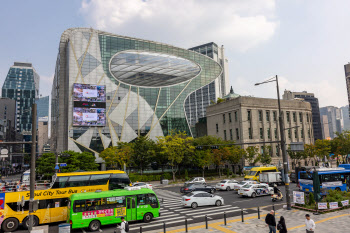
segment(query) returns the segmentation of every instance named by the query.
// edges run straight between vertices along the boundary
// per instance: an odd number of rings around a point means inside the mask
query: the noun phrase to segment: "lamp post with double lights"
[[[280,141],[282,153],[283,163],[285,181],[286,196],[287,206],[287,210],[291,210],[291,205],[290,190],[289,186],[288,167],[288,158],[287,156],[285,143],[284,126],[282,116],[281,106],[280,101],[279,86],[278,81],[278,77],[276,74],[276,76],[269,79],[263,82],[257,83],[254,85],[256,86],[272,82],[276,82],[277,93],[278,101],[279,121],[280,131]]]

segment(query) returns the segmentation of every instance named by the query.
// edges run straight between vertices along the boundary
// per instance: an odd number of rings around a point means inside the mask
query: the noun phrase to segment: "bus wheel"
[[[151,213],[146,213],[144,216],[143,221],[146,223],[150,222],[152,220],[153,216]]]
[[[19,225],[19,221],[15,218],[9,218],[5,220],[4,221],[2,224],[2,230],[5,232],[12,232],[17,230],[15,229],[17,229]]]
[[[338,187],[334,189],[337,191],[341,191],[342,190]]]
[[[101,223],[97,220],[93,220],[95,221],[90,222],[89,226],[89,230],[92,231],[98,231],[100,229]]]
[[[28,229],[29,225],[29,217],[25,217],[23,221],[22,222],[23,227],[26,229]],[[39,223],[39,219],[35,216],[33,216],[33,227],[37,226]]]

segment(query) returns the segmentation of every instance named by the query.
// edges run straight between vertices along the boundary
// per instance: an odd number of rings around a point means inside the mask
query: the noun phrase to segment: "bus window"
[[[64,188],[65,186],[65,184],[69,177],[56,177],[56,178],[52,187],[53,188]]]
[[[84,212],[86,209],[86,205],[85,200],[77,200],[75,201],[74,202],[73,210],[75,213],[80,212]]]
[[[123,189],[125,187],[130,185],[130,180],[127,174],[125,173],[120,173],[116,174],[112,174],[112,175],[109,182],[109,190],[119,189]]]
[[[83,175],[81,176],[73,176],[69,177],[69,179],[66,183],[66,187],[75,187],[84,186],[88,186],[90,177],[90,175]]]
[[[92,175],[90,180],[89,185],[106,185],[109,179],[110,175],[111,174],[103,174],[99,175]]]
[[[135,198],[133,198],[132,201],[132,208],[136,208]]]
[[[155,194],[148,194],[148,200],[149,198],[148,203],[149,204],[150,204],[152,208],[157,208],[159,207],[157,197],[156,198]]]
[[[121,196],[117,197],[111,197],[107,198],[107,204],[108,208],[107,209],[113,208],[126,207],[125,197],[124,196]]]
[[[137,203],[138,207],[140,205],[146,205],[147,203],[147,195],[145,194],[140,194],[138,195],[137,196]]]
[[[100,209],[102,203],[101,198],[97,199],[92,199],[86,200],[86,203],[87,211],[98,210]],[[103,210],[103,207],[102,208]]]

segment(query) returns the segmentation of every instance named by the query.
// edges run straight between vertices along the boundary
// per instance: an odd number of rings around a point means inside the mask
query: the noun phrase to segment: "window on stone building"
[[[223,115],[223,123],[225,123],[226,122],[225,115],[224,113]]]
[[[230,124],[232,122],[231,113],[228,113],[229,119]]]
[[[287,123],[288,122],[290,122],[290,112],[286,112]]]
[[[248,128],[249,138],[250,139],[254,138],[252,136],[252,132],[251,128]]]
[[[247,110],[247,120],[250,121],[251,119],[251,110]]]
[[[234,113],[235,118],[235,122],[237,122],[238,119],[237,112],[236,110]]]
[[[260,128],[260,139],[263,139],[263,128]]]
[[[278,139],[278,135],[277,128],[274,128],[274,131],[275,139]]]
[[[239,140],[239,130],[240,129],[236,128],[236,139]]]
[[[216,130],[217,134],[219,132],[219,128],[217,123],[216,125]]]
[[[296,129],[294,129],[295,139],[298,139],[298,130]]]
[[[299,113],[299,118],[300,122],[303,122],[302,112]]]
[[[291,129],[288,129],[288,138],[291,139],[292,138],[291,133]]]
[[[270,121],[270,111],[266,111],[266,121]]]
[[[296,116],[296,112],[293,112],[293,122],[297,122]]]
[[[224,139],[226,142],[227,139],[226,130],[224,130]]]
[[[273,113],[273,121],[277,121],[277,112],[275,110]]]
[[[230,140],[232,141],[233,140],[233,136],[232,129],[230,129]]]
[[[262,121],[262,110],[259,110],[259,121]]]

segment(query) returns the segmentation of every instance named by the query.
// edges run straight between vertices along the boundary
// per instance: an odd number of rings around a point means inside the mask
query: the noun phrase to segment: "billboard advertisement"
[[[81,84],[75,83],[73,87],[74,88],[73,93],[73,126],[106,126],[106,95],[105,91],[106,87],[103,85]]]

